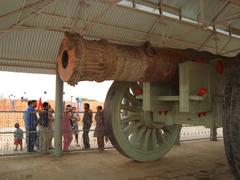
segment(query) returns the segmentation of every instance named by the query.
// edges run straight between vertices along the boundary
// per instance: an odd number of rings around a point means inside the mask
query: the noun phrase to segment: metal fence
[[[0,156],[17,155],[26,154],[27,152],[26,139],[26,135],[23,117],[23,112],[19,111],[0,111]],[[206,128],[202,126],[188,126],[186,125],[182,127],[182,128],[180,136],[180,140],[181,142],[186,141],[194,141],[199,140],[210,139],[210,129]],[[21,127],[24,132],[23,145],[23,150],[21,151],[15,151],[14,139],[15,123],[19,123],[20,125],[20,129]],[[79,151],[83,149],[83,144],[82,133],[83,135],[82,126],[82,120],[83,114],[79,113],[80,118],[79,125],[79,147],[76,142],[73,134],[73,139],[69,149],[71,151]],[[95,137],[93,137],[93,134],[95,126],[95,122],[94,121],[89,134],[90,139],[90,143],[91,149],[97,149],[97,141]],[[217,136],[218,138],[222,138],[223,136],[222,132],[222,128],[218,128],[217,131]],[[105,148],[113,148],[113,147],[109,141],[105,144]],[[53,138],[52,144],[54,145],[54,140]]]

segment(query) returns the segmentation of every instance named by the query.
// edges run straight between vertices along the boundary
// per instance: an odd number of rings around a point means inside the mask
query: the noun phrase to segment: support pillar
[[[210,140],[213,141],[217,141],[217,128],[216,127],[212,127],[210,130]]]
[[[215,117],[218,117],[215,115],[213,119],[212,126],[210,128],[210,141],[217,141],[217,134],[216,121]]]
[[[56,157],[60,157],[62,154],[62,122],[63,104],[63,82],[60,78],[58,71],[56,73],[56,85],[55,102],[55,124],[54,141],[54,154]]]
[[[175,145],[180,145],[180,132],[176,140]]]

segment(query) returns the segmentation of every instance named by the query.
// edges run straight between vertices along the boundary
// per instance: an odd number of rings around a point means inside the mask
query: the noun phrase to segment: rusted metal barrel
[[[72,34],[66,33],[59,50],[58,59],[58,71],[62,80],[72,85],[76,85],[80,81],[95,81],[100,82],[106,80],[129,81],[152,81],[150,82],[159,81],[169,81],[178,75],[178,64],[185,61],[194,61],[206,63],[213,59],[222,59],[225,57],[214,55],[208,52],[189,49],[184,50],[168,48],[153,48],[150,43],[146,42],[143,46],[133,46],[114,44],[102,40],[98,41],[91,41],[82,39],[78,34]]]

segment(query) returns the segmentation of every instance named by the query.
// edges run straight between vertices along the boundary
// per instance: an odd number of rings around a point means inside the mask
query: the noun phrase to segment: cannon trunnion
[[[240,73],[239,56],[231,58],[212,54],[207,52],[201,52],[190,49],[185,50],[166,48],[154,48],[148,42],[143,45],[138,47],[114,44],[104,41],[91,41],[83,40],[78,34],[66,34],[60,48],[58,58],[58,71],[62,80],[72,85],[76,85],[79,81],[92,80],[100,82],[106,80],[115,80],[109,90],[105,102],[104,109],[104,116],[106,121],[109,138],[118,151],[124,155],[139,161],[149,161],[159,159],[168,152],[178,139],[182,124],[197,125],[201,125],[211,128],[217,128],[223,125],[224,131],[224,138],[226,153],[235,177],[240,178],[240,162],[238,157],[240,157],[240,122],[239,103],[240,105],[239,93]]]

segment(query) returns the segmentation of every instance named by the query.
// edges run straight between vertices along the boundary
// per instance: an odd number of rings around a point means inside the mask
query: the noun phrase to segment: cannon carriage
[[[71,85],[75,85],[80,81],[87,80],[100,82],[106,80],[114,80],[114,81],[108,92],[105,102],[104,109],[104,115],[107,123],[108,135],[113,145],[119,152],[128,157],[142,162],[160,159],[163,156],[172,148],[179,137],[182,124],[201,125],[210,128],[224,127],[224,137],[226,149],[226,153],[230,162],[235,169],[236,174],[239,173],[238,168],[240,162],[234,160],[234,155],[238,156],[239,152],[235,148],[239,146],[236,124],[239,124],[234,115],[229,113],[232,109],[236,112],[239,101],[234,102],[233,96],[237,97],[237,91],[233,87],[238,88],[239,80],[238,69],[239,65],[238,61],[239,57],[224,57],[207,52],[190,49],[185,50],[166,48],[155,48],[148,42],[141,46],[137,47],[110,43],[106,41],[91,41],[82,39],[78,34],[72,34],[66,33],[61,45],[58,56],[58,71],[61,79]]]

